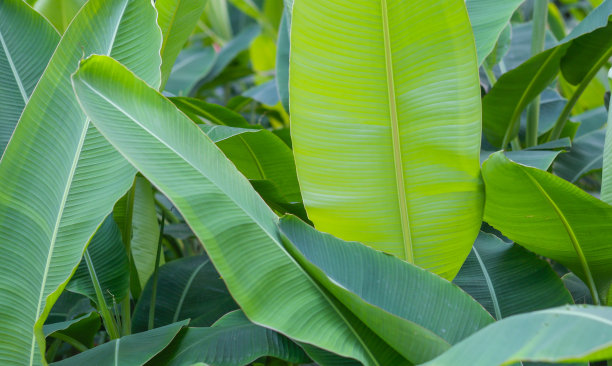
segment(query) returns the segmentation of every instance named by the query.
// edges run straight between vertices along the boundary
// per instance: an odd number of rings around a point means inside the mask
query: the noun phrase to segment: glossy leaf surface
[[[481,222],[482,188],[479,176],[480,95],[474,40],[463,0],[439,0],[425,2],[350,0],[295,0],[292,13],[290,86],[291,100],[291,131],[298,175],[307,212],[317,228],[346,240],[358,241],[389,253],[448,278],[453,278],[472,245]]]

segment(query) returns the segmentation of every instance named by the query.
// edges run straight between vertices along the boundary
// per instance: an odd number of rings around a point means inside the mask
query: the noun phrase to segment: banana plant
[[[604,68],[607,64],[612,1],[579,1],[572,5],[537,2],[481,0],[357,0],[240,0],[88,0],[0,0],[0,233],[0,363],[10,365],[58,364],[197,365],[502,365],[526,362],[571,362],[582,365],[611,359],[609,305],[612,298],[610,235],[610,132],[605,142]]]

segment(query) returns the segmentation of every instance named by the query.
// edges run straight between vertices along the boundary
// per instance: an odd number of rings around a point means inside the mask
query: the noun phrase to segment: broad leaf
[[[6,0],[0,3],[0,83],[2,87],[0,91],[0,136],[0,157],[3,154],[19,118],[59,41],[59,35],[47,20],[36,12],[22,0]]]
[[[612,281],[612,251],[609,246],[612,235],[612,207],[588,194],[570,183],[547,172],[510,162],[502,153],[495,153],[483,164],[483,176],[486,186],[486,200],[484,220],[500,231],[509,238],[529,250],[557,261],[573,271],[593,290],[597,289],[593,296],[599,295],[604,299]]]
[[[481,65],[486,57],[492,52],[495,45],[505,27],[509,24],[510,17],[525,0],[508,0],[504,1],[494,0],[466,0],[466,4],[473,29],[476,45],[478,57],[478,65]]]
[[[560,151],[542,150],[520,150],[514,151],[504,152],[505,156],[511,160],[517,163],[537,168],[541,170],[547,170],[552,164],[557,156],[561,153]],[[480,157],[481,163],[482,163],[496,152],[482,150]]]
[[[161,89],[163,89],[172,69],[176,59],[204,10],[208,2],[207,0],[156,0],[155,7],[158,13],[157,23],[161,29],[163,39],[160,53],[162,58],[161,75],[162,78]]]
[[[117,366],[122,365],[139,366],[143,365],[169,345],[183,327],[187,326],[188,320],[176,323],[145,332],[127,336],[105,343],[87,351],[78,354],[70,358],[51,364],[53,366],[61,366],[102,365],[113,365]]]
[[[0,342],[0,362],[21,365],[39,364],[42,360],[40,349],[45,349],[42,326],[49,311],[79,262],[86,244],[96,229],[112,209],[113,205],[131,186],[135,170],[104,139],[88,122],[77,101],[70,80],[70,74],[75,71],[81,58],[91,53],[112,55],[152,85],[159,85],[159,75],[161,35],[155,23],[156,13],[149,0],[91,0],[81,10],[66,31],[22,115],[0,165],[0,271],[0,339],[10,339],[10,342]],[[23,277],[16,278],[14,273],[23,273]]]
[[[278,219],[246,180],[208,137],[170,102],[114,60],[103,56],[92,56],[83,63],[73,79],[76,92],[89,117],[118,150],[163,193],[174,203],[202,243],[233,296],[252,321],[278,331],[298,341],[309,343],[347,357],[355,358],[367,365],[378,365],[377,357],[387,359],[392,356],[392,351],[364,329],[356,329],[348,324],[344,313],[327,293],[318,286],[284,249],[276,224]]]
[[[59,32],[63,34],[77,13],[86,2],[88,0],[37,0],[34,5],[34,9],[44,16],[52,23]]]
[[[474,245],[471,252],[459,273],[453,282],[475,298],[498,320],[512,315],[574,303],[570,295],[559,278],[547,262],[517,245],[507,243],[493,235],[481,232]]]
[[[355,1],[295,0],[292,17],[290,85],[291,103],[291,129],[298,176],[307,213],[317,228],[346,240],[358,241],[397,256],[449,279],[454,277],[468,253],[480,227],[483,193],[479,175],[480,95],[474,40],[463,0],[410,1],[386,0],[381,2],[365,0]]]
[[[233,311],[220,319],[210,328],[189,328],[183,333],[162,353],[152,361],[150,365],[176,366],[189,365],[200,362],[217,366],[236,366],[247,365],[261,357],[270,356],[296,364],[309,363],[309,359],[301,348],[284,336],[250,322],[241,311]]]
[[[101,324],[100,317],[97,312],[92,312],[77,318],[58,323],[46,324],[43,327],[43,331],[46,337],[53,337],[61,340],[72,341],[76,341],[88,348],[93,347],[94,336],[99,331]]]
[[[101,225],[91,240],[87,248],[89,254],[92,261],[92,266],[101,289],[105,298],[106,304],[98,304],[98,306],[106,306],[111,309],[115,303],[118,303],[129,294],[129,263],[119,229],[110,214]],[[82,260],[70,281],[66,286],[67,290],[87,296],[93,301],[97,303],[97,299],[91,275],[84,258]]]
[[[288,240],[286,244],[289,251],[310,274],[363,322],[407,359],[415,363],[425,362],[446,351],[449,347],[493,321],[490,315],[475,301],[455,286],[435,275],[398,259],[358,243],[345,242],[327,234],[323,234],[294,217],[288,216],[281,220],[281,230]]]
[[[521,361],[565,362],[570,361],[595,361],[609,359],[612,355],[612,309],[605,307],[581,306],[568,306],[513,316],[490,325],[452,348],[446,353],[422,366],[470,365],[508,365]]]
[[[157,285],[157,293],[155,305],[154,325],[158,327],[186,319],[191,319],[190,326],[209,326],[229,311],[239,308],[229,294],[225,285],[207,255],[202,255],[173,261],[159,268],[159,277]],[[137,332],[147,330],[152,294],[152,281],[149,281],[146,285],[135,309],[132,321],[132,331]]]

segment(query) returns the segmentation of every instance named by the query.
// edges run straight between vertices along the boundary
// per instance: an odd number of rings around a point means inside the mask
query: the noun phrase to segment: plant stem
[[[155,264],[154,270],[150,305],[148,323],[148,329],[150,330],[154,328],[155,307],[158,279],[159,270],[158,270],[161,254],[161,250],[163,238],[163,232],[165,221],[165,216],[162,212],[162,217],[161,221],[159,238],[158,243]]]
[[[531,49],[532,56],[537,54],[543,51],[545,43],[545,36],[548,12],[548,0],[535,0],[533,16],[533,23]],[[538,135],[538,129],[540,110],[540,96],[537,96],[527,109],[527,120],[526,143],[527,148],[537,145]]]
[[[92,280],[98,302],[98,307],[103,319],[105,327],[111,339],[115,339],[119,338],[119,333],[117,329],[114,321],[109,311],[96,273],[94,268],[93,263],[89,254],[88,249],[86,249],[84,255],[85,260]]]
[[[518,136],[511,141],[511,145],[512,151],[516,151],[521,150],[520,140],[519,140]]]
[[[494,73],[493,70],[485,65],[484,68],[485,73],[489,82],[489,83],[492,88],[497,81],[497,78],[496,78]]]
[[[570,99],[565,106],[555,124],[548,140],[551,141],[559,139],[572,110],[592,80],[597,74],[601,68],[605,66],[608,60],[612,55],[612,47],[598,62],[589,72],[578,86]]]

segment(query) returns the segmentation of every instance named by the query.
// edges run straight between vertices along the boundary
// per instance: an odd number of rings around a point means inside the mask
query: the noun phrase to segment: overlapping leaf
[[[155,23],[156,13],[148,0],[92,0],[84,6],[65,33],[22,115],[0,165],[0,265],[0,338],[7,341],[0,342],[0,362],[26,365],[42,363],[41,350],[45,350],[42,325],[46,316],[80,260],[86,244],[98,226],[110,212],[116,200],[120,198],[131,185],[135,171],[88,122],[77,101],[70,80],[70,74],[76,70],[80,58],[91,53],[113,55],[152,85],[159,85],[159,75],[161,35]],[[15,273],[24,273],[16,278]]]
[[[480,95],[474,42],[464,0],[440,0],[423,2],[351,0],[295,0],[292,15],[290,84],[291,102],[291,131],[299,181],[307,213],[317,228],[346,240],[358,241],[389,253],[448,278],[454,278],[477,235],[481,220],[482,188],[479,176]]]

